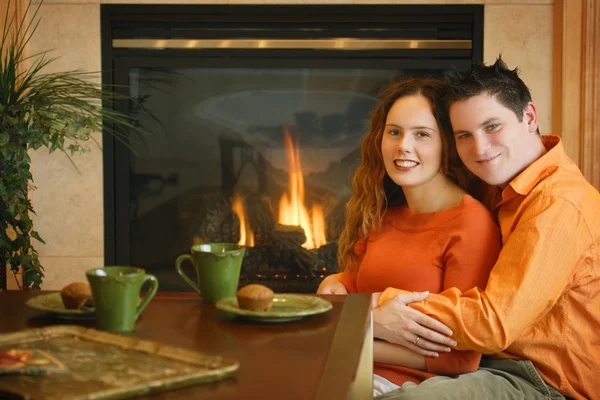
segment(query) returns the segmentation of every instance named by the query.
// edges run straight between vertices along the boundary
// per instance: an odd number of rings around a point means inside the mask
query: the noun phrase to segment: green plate
[[[235,297],[220,300],[214,305],[220,310],[252,320],[263,322],[283,322],[301,319],[309,316],[326,312],[332,308],[332,303],[319,297],[308,295],[286,294],[275,294],[270,311],[253,311],[239,308],[237,300]]]
[[[36,296],[30,299],[26,303],[27,306],[33,309],[51,314],[57,318],[66,319],[91,319],[95,318],[95,312],[87,310],[67,309],[65,307],[59,292]]]

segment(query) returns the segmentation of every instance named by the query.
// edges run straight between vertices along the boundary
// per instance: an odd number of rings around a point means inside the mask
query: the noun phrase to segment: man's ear
[[[531,133],[538,133],[538,120],[536,107],[534,103],[530,101],[525,108],[523,117],[527,123],[528,127],[528,131]]]

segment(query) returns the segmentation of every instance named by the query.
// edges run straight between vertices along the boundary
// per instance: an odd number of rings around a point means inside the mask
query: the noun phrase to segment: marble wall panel
[[[484,22],[484,62],[493,63],[500,54],[510,68],[518,67],[522,78],[531,90],[533,99],[537,106],[540,131],[544,133],[551,133],[552,121],[552,59],[553,7],[549,5],[528,5],[489,5],[485,7]]]

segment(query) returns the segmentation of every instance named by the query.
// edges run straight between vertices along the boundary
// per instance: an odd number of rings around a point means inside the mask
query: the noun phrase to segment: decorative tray
[[[78,326],[57,326],[35,329],[0,335],[0,352],[16,349],[39,351],[49,355],[66,367],[66,372],[43,375],[24,375],[16,374],[0,375],[0,397],[12,395],[16,398],[47,399],[118,399],[165,391],[201,383],[212,382],[232,376],[239,366],[237,361],[217,356],[211,356],[185,349],[167,346],[156,342],[140,340],[133,337],[119,335]]]

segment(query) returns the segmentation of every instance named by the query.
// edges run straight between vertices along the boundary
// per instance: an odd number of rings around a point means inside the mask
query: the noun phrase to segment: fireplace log
[[[304,230],[301,226],[285,225],[277,223],[274,229],[270,232],[271,236],[278,237],[285,238],[285,240],[298,245],[301,245],[306,242],[306,236]]]
[[[251,195],[244,198],[245,208],[246,208],[250,226],[254,234],[254,246],[258,247],[269,246],[270,240],[269,233],[275,229],[276,223],[272,206],[269,198],[261,195]]]
[[[316,269],[317,257],[316,253],[301,247],[302,243],[306,242],[306,237],[302,228],[298,226],[290,226],[277,224],[275,229],[270,232],[271,243],[269,247],[269,253],[271,261],[271,265],[276,266],[278,265],[290,268],[297,267],[301,272],[313,275]]]
[[[297,266],[302,270],[307,272],[313,275],[316,270],[316,266],[317,258],[316,254],[306,249],[299,247],[293,253],[293,257]]]
[[[196,218],[191,227],[191,235],[194,241],[194,244],[212,242],[226,242],[237,243],[240,238],[240,231],[239,220],[231,210],[231,204],[219,195],[207,195],[202,197],[196,209]]]
[[[338,245],[337,241],[332,241],[320,247],[318,250],[317,272],[318,274],[327,275],[338,272],[337,255]]]

